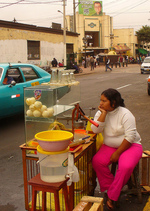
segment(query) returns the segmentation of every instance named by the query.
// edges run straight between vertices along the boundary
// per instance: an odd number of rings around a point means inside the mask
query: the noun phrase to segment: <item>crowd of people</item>
[[[109,69],[111,70],[110,66],[111,62],[113,65],[114,61],[111,61],[111,56],[92,56],[88,55],[87,57],[86,55],[86,67],[90,67],[91,65],[91,70],[92,70],[101,64],[103,64],[103,62],[106,66],[106,72],[108,68]],[[134,63],[141,64],[143,62],[146,56],[144,55],[138,55],[134,58],[133,56],[123,55],[119,54],[121,55],[118,55],[118,58],[116,62],[114,62],[120,64],[120,66],[124,66],[122,65],[126,63],[129,64],[136,64]],[[82,66],[85,67],[85,58],[83,58],[82,61]]]
[[[125,55],[120,55],[122,54],[118,55],[117,61],[111,61],[111,56],[101,56],[97,55],[95,56],[91,55],[87,55],[85,60],[85,57],[82,58],[82,64],[81,64],[84,68],[89,67],[92,72],[94,69],[95,68],[101,64],[105,64],[105,70],[107,73],[108,69],[111,71],[112,71],[112,64],[118,64],[120,67],[128,64],[134,64],[136,63],[141,64],[144,60],[146,56],[144,55],[137,55],[136,58],[135,58],[131,56]],[[79,65],[76,64],[72,58],[71,57],[70,61],[69,68],[74,69],[75,69],[75,73],[78,73]],[[64,62],[58,62],[56,58],[53,58],[52,62],[51,63],[52,67],[62,67],[64,66]]]

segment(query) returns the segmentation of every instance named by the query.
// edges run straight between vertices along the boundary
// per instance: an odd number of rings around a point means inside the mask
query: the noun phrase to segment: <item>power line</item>
[[[7,3],[7,5],[0,7],[0,8],[4,8],[10,6],[17,4],[18,4],[24,1],[25,0],[19,0],[19,1],[12,3]]]
[[[25,0],[21,0],[24,1],[24,2],[23,2],[19,5],[29,4],[27,5],[38,4],[49,4],[58,2],[62,2],[62,0],[55,1],[43,2],[38,2],[26,1],[25,3]],[[17,4],[21,2],[20,0],[19,2],[13,3],[9,4],[11,3],[1,2],[0,3],[1,4],[3,4],[11,6],[11,4]]]
[[[112,13],[117,13],[117,14],[112,17],[114,17],[119,15],[123,13],[127,13],[126,12],[135,8],[142,4],[146,3],[146,2],[150,0],[144,0],[142,3],[141,1],[141,0],[136,4],[136,5],[129,7],[130,6],[124,7],[122,8],[125,10],[120,12],[120,9],[119,12],[117,11]],[[133,1],[132,4],[133,5]],[[122,5],[124,5],[123,3]],[[114,6],[114,5],[113,4],[113,6]],[[110,14],[110,13],[109,12],[109,14]]]

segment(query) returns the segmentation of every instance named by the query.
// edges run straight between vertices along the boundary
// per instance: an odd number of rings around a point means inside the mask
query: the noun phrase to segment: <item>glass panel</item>
[[[1,79],[3,70],[4,69],[0,67],[0,81]]]
[[[11,68],[7,70],[9,78],[10,77],[12,77],[15,82],[18,83],[24,82],[21,74],[19,69],[17,68]]]
[[[39,78],[35,72],[31,67],[22,67],[21,69],[23,72],[24,76],[27,82],[28,81],[33,80]]]
[[[150,58],[145,58],[144,63],[150,63]]]

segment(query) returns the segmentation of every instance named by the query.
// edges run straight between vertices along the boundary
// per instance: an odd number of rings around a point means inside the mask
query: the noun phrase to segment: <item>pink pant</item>
[[[100,187],[101,192],[105,192],[103,191],[108,190],[107,192],[108,196],[111,200],[117,201],[119,197],[121,190],[123,187],[128,181],[135,167],[138,163],[140,159],[142,156],[143,148],[142,150],[142,145],[138,144],[132,144],[129,149],[125,150],[120,156],[118,162],[118,168],[114,177],[109,168],[110,163],[111,165],[110,159],[111,155],[118,149],[110,147],[104,144],[102,146],[93,158],[92,163],[94,169],[97,175]]]

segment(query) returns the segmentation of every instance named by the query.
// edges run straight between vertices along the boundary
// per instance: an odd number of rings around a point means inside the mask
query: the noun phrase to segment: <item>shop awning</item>
[[[131,50],[128,46],[124,44],[125,45],[117,45],[113,46],[113,47],[117,53],[119,52],[123,52]]]
[[[144,49],[139,49],[141,48],[138,49],[139,53],[144,54],[148,54],[148,51]]]

